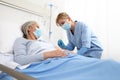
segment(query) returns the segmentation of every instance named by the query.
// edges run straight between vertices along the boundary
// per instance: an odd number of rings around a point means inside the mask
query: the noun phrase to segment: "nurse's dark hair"
[[[28,21],[26,22],[21,26],[21,30],[23,34],[23,37],[26,38],[27,38],[28,34],[28,29],[30,26],[31,28],[33,24],[34,25],[36,22],[37,21]]]
[[[71,20],[70,16],[65,12],[62,12],[58,14],[56,20],[56,25],[60,25],[58,23],[59,19],[65,19],[69,18]]]

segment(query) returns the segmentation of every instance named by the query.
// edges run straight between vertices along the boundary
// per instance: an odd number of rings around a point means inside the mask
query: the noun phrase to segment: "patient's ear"
[[[30,34],[31,30],[29,27],[27,30],[28,34]]]
[[[28,27],[28,31],[29,31],[33,28],[30,27]]]
[[[28,32],[33,32],[34,31],[32,27],[28,27],[28,31],[27,29]]]

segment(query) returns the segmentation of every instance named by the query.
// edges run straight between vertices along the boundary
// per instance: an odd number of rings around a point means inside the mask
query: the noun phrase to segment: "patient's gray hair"
[[[37,22],[35,21],[27,21],[29,22],[25,22],[21,27],[21,30],[23,34],[24,39],[25,38],[27,38],[28,34],[28,28],[31,27],[33,26],[31,25],[33,25]]]

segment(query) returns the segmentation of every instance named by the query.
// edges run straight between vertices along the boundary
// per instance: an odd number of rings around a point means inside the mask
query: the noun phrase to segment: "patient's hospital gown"
[[[47,51],[55,50],[55,46],[50,43],[46,41],[41,38],[38,40],[30,40],[20,37],[21,38],[17,38],[14,44],[13,48],[14,54],[14,58],[16,62],[22,65],[23,65],[34,62],[39,62],[43,60],[44,60],[44,56],[43,53]]]

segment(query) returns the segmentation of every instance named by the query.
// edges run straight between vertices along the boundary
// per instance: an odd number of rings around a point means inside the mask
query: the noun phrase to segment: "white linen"
[[[0,52],[0,64],[4,65],[10,68],[14,69],[20,64],[17,64],[17,63],[13,61],[13,54],[12,54],[8,52],[2,53],[4,52]],[[0,70],[0,72],[1,72],[1,71]]]
[[[21,65],[15,62],[14,63],[13,57],[13,53],[9,52],[0,52],[0,64],[1,64],[12,69],[15,69],[17,67],[20,69],[24,69],[28,67],[30,64],[25,65],[21,66]],[[3,72],[1,71],[0,71],[1,74]]]

